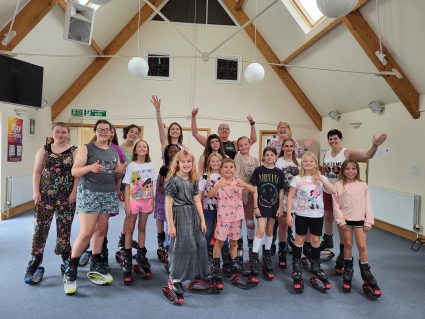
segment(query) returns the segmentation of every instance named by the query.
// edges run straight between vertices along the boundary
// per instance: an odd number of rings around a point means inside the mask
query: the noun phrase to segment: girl
[[[307,152],[303,156],[301,162],[301,170],[300,175],[294,177],[290,183],[290,189],[288,194],[286,212],[286,221],[288,226],[292,226],[293,222],[292,214],[288,213],[292,211],[294,197],[296,197],[295,210],[295,223],[296,233],[293,254],[293,271],[292,275],[294,282],[293,287],[298,292],[302,292],[303,288],[301,257],[302,249],[306,235],[309,231],[312,246],[311,251],[311,268],[314,275],[316,276],[312,282],[315,287],[318,287],[317,282],[317,278],[322,282],[324,289],[330,289],[331,285],[328,279],[320,267],[320,237],[322,233],[324,211],[323,210],[323,189],[330,193],[335,193],[335,187],[329,182],[327,178],[320,174],[317,158],[313,153]]]
[[[218,275],[221,273],[220,268],[220,252],[225,240],[229,239],[230,245],[231,268],[233,273],[239,273],[240,267],[237,258],[237,248],[238,240],[241,236],[242,221],[244,217],[242,194],[242,190],[245,189],[252,193],[255,192],[255,187],[245,182],[234,177],[235,169],[234,160],[227,158],[223,160],[221,168],[221,178],[208,193],[208,198],[212,198],[217,197],[217,224],[215,232],[216,242],[214,246],[213,259],[213,266],[212,271],[213,275]]]
[[[58,122],[52,126],[52,143],[46,145],[37,152],[34,164],[33,185],[33,197],[35,205],[34,232],[32,242],[32,257],[28,264],[24,280],[28,284],[35,284],[42,280],[43,269],[40,269],[41,273],[35,277],[33,276],[42,263],[44,250],[52,220],[54,215],[56,215],[57,235],[57,240],[55,249],[55,253],[62,256],[64,262],[68,259],[71,251],[70,240],[72,222],[74,217],[76,194],[79,178],[74,179],[71,174],[71,170],[76,153],[76,147],[69,144],[70,129],[64,122]]]
[[[134,124],[131,124],[123,128],[123,135],[124,141],[120,146],[124,153],[125,155],[127,165],[128,164],[132,162],[134,145],[138,140],[140,138],[141,128]]]
[[[265,250],[263,256],[263,269],[266,279],[270,280],[274,278],[270,251],[272,240],[273,229],[276,217],[283,216],[282,208],[284,181],[284,176],[281,170],[275,167],[275,162],[277,157],[277,153],[275,148],[267,146],[263,151],[263,165],[255,169],[249,182],[257,188],[254,194],[254,213],[257,218],[257,232],[253,244],[252,254],[250,257],[250,263],[251,271],[254,276],[258,276],[258,253],[264,233],[266,234],[265,243]]]
[[[165,147],[164,152],[164,165],[160,169],[158,176],[156,188],[155,199],[155,208],[154,217],[156,220],[158,235],[157,233],[158,247],[157,254],[160,261],[164,263],[168,259],[167,254],[168,244],[166,242],[166,234],[164,230],[164,222],[166,222],[165,213],[165,181],[169,170],[169,166],[176,153],[180,151],[180,147],[176,144],[170,144]]]
[[[351,282],[353,274],[353,259],[352,257],[353,233],[356,239],[356,242],[359,253],[359,264],[362,277],[366,285],[371,287],[374,296],[379,297],[381,292],[374,277],[370,271],[370,267],[368,263],[368,253],[366,243],[366,233],[371,229],[374,222],[372,207],[367,184],[359,179],[359,165],[355,160],[348,159],[343,162],[339,180],[335,185],[336,193],[332,195],[335,214],[335,219],[343,234],[344,250],[343,290],[346,292],[351,292]]]
[[[249,153],[251,145],[249,138],[245,136],[241,136],[237,141],[239,152],[235,157],[235,176],[241,179],[245,182],[248,183],[256,167],[260,166],[259,160],[255,157],[250,155]],[[255,234],[254,209],[254,203],[252,194],[251,194],[245,190],[243,192],[243,198],[244,214],[246,222],[248,246],[250,252],[252,251],[252,247]],[[238,252],[239,262],[243,264],[243,238],[241,237],[238,242]]]
[[[227,156],[233,159],[237,153],[238,149],[237,141],[233,141],[229,140],[230,129],[229,125],[225,123],[221,123],[218,128],[217,132],[222,142],[224,151]],[[192,135],[201,145],[206,146],[207,144],[207,139],[201,134],[199,134],[196,121],[196,117],[198,113],[198,108],[192,109],[191,125]],[[257,135],[255,127],[255,122],[251,116],[252,115],[248,115],[247,119],[250,125],[250,143],[253,144],[257,141]]]
[[[135,144],[133,152],[133,161],[128,166],[123,181],[125,185],[125,210],[126,216],[124,223],[125,242],[124,247],[125,260],[123,268],[124,274],[124,283],[128,284],[131,283],[132,253],[131,254],[133,233],[137,217],[139,217],[138,228],[138,246],[137,250],[136,261],[146,274],[147,278],[151,276],[150,265],[146,256],[147,251],[145,245],[146,229],[146,225],[149,215],[153,212],[154,194],[154,182],[156,178],[155,170],[151,164],[151,160],[149,154],[149,146],[146,141],[140,140]]]
[[[372,141],[372,146],[367,152],[345,148],[342,146],[343,138],[342,133],[336,129],[332,129],[327,134],[328,142],[331,149],[325,153],[323,161],[323,174],[334,184],[337,182],[342,163],[347,159],[353,159],[357,161],[364,161],[372,158],[376,152],[379,146],[385,142],[387,135],[384,133],[377,137],[373,136]],[[331,194],[324,193],[325,226],[323,240],[321,244],[321,249],[333,248],[333,222],[334,218]],[[335,271],[337,275],[341,275],[344,262],[343,258],[344,244],[342,243],[343,235],[340,229],[340,252],[336,261]]]
[[[165,190],[166,198],[166,213],[168,225],[168,233],[170,237],[170,244],[168,253],[170,262],[168,287],[177,295],[177,302],[184,302],[182,295],[185,291],[181,283],[186,280],[191,280],[198,276],[204,276],[208,274],[208,261],[207,246],[205,238],[206,227],[200,199],[197,178],[197,173],[194,156],[186,150],[181,150],[176,155],[173,160],[167,177],[168,183]]]
[[[278,218],[279,228],[278,226],[279,249],[278,253],[279,263],[279,268],[286,268],[287,243],[288,231],[288,227],[286,223],[286,217],[287,213],[292,214],[293,210],[293,206],[290,211],[287,211],[287,198],[289,190],[289,185],[294,176],[297,176],[299,173],[299,165],[295,155],[295,141],[291,138],[285,138],[282,143],[282,147],[280,155],[276,162],[276,167],[282,170],[284,177],[284,190],[283,207],[284,211],[282,216]]]
[[[72,254],[66,263],[65,274],[65,279],[66,293],[71,294],[76,292],[76,287],[75,283],[77,276],[77,269],[80,256],[87,246],[91,238],[93,243],[92,254],[89,277],[94,283],[106,284],[112,282],[112,278],[102,262],[100,255],[109,220],[109,215],[117,213],[118,209],[118,201],[119,179],[122,175],[123,169],[123,165],[119,161],[118,155],[116,151],[110,148],[109,143],[111,136],[112,125],[106,120],[98,120],[94,127],[96,138],[94,142],[84,145],[77,153],[72,170],[73,177],[81,177],[77,190],[77,206],[75,211],[79,213],[80,223],[80,231],[72,247]]]
[[[212,235],[214,231],[214,227],[217,216],[217,198],[214,196],[210,198],[208,195],[209,191],[213,188],[217,181],[221,177],[220,173],[220,169],[222,165],[223,159],[222,155],[216,152],[212,152],[208,157],[206,162],[207,166],[206,174],[203,174],[199,182],[199,189],[203,194],[203,200],[204,216],[206,224],[206,237],[208,249],[209,254],[212,255],[213,248],[211,245],[211,241]]]
[[[203,155],[200,156],[199,161],[198,172],[198,176],[202,176],[203,173],[207,171],[207,165],[206,160],[212,152],[216,152],[220,154],[223,159],[227,157],[224,151],[222,143],[220,137],[216,134],[212,134],[208,136],[206,145],[204,150]]]

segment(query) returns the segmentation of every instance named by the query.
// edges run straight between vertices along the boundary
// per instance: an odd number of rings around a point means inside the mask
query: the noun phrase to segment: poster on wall
[[[8,143],[7,162],[17,162],[22,161],[22,153],[23,147],[22,142],[23,132],[22,134],[23,124],[23,120],[16,118],[8,118]]]

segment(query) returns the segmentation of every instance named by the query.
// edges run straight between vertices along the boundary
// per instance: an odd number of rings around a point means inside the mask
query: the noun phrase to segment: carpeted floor
[[[353,289],[350,294],[343,294],[341,287],[342,279],[333,274],[333,261],[323,265],[334,287],[327,293],[322,293],[312,288],[308,282],[309,273],[304,273],[306,284],[304,293],[298,296],[294,293],[291,286],[290,268],[283,270],[275,269],[275,278],[272,282],[261,281],[258,287],[246,291],[233,287],[225,278],[225,288],[220,295],[197,295],[186,293],[186,303],[182,306],[173,306],[164,300],[160,287],[167,282],[167,275],[156,257],[156,229],[153,217],[149,219],[147,247],[154,275],[152,279],[148,281],[135,278],[133,286],[125,286],[122,282],[122,273],[114,257],[123,216],[112,218],[110,224],[110,263],[115,281],[111,286],[99,287],[92,284],[85,278],[87,267],[79,269],[78,294],[71,296],[64,295],[60,267],[60,257],[53,254],[55,231],[54,226],[47,245],[43,264],[46,270],[44,279],[37,287],[24,284],[23,279],[30,252],[32,233],[32,212],[0,223],[0,301],[0,318],[127,318],[216,318],[309,318],[425,318],[424,294],[425,290],[425,248],[416,253],[410,250],[410,242],[376,229],[369,234],[370,264],[383,292],[382,298],[378,300],[371,300],[364,296],[361,287],[361,280],[356,261]],[[73,239],[78,231],[78,216],[73,226]]]

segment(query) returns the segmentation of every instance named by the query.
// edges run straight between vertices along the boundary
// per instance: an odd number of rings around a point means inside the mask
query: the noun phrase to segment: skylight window
[[[77,2],[82,5],[92,8],[96,10],[101,6],[99,5],[91,3],[89,0],[78,0]]]
[[[306,34],[310,31],[321,21],[325,18],[318,8],[315,0],[282,0],[283,3],[294,18]]]

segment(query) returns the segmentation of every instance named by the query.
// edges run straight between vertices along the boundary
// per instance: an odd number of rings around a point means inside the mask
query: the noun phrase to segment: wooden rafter
[[[58,0],[31,0],[16,16],[14,21],[13,30],[16,31],[16,36],[11,40],[7,46],[0,45],[0,49],[8,51],[12,51],[26,36],[43,18],[56,4]],[[1,38],[2,37],[9,32],[11,21],[0,31]]]
[[[51,114],[52,121],[54,121],[57,117],[75,98],[90,82],[109,61],[112,58],[106,57],[97,57],[92,63],[71,85],[60,98],[56,101],[52,107]],[[153,11],[146,3],[140,10],[140,24],[138,27],[138,20],[139,16],[138,12],[108,45],[102,52],[106,55],[115,55],[144,22],[152,15]],[[157,7],[161,5],[166,0],[151,0],[149,1]]]
[[[241,10],[245,0],[235,0],[235,10],[239,11],[240,10]]]
[[[93,38],[92,38],[91,42],[91,46],[95,51],[98,55],[103,55],[103,51]],[[62,9],[64,11],[66,11],[66,5],[67,7],[65,0],[57,0],[58,4]]]
[[[306,50],[310,47],[317,42],[332,30],[343,22],[342,18],[338,18],[334,20],[324,28],[311,38],[308,40],[292,53],[287,57],[283,60],[280,62],[283,64],[287,64]],[[370,0],[359,0],[355,10],[358,9],[368,2]]]
[[[307,114],[318,129],[322,130],[322,118],[320,114],[285,67],[279,67],[272,64],[272,68],[291,93]],[[255,26],[251,23],[244,29],[254,43],[256,38],[256,44],[258,49],[262,54],[268,63],[280,64],[280,61],[278,57],[273,51],[266,41],[259,32],[255,32]],[[223,2],[240,25],[246,23],[249,19],[243,9],[236,10],[234,6],[234,0],[223,0]]]
[[[386,81],[412,116],[412,117],[416,119],[420,117],[419,106],[419,94],[394,58],[386,48],[382,47],[382,49],[386,56],[387,64],[383,65],[374,53],[380,49],[379,40],[377,36],[358,9],[352,12],[343,18],[343,22],[376,67],[380,71],[391,71],[395,68],[402,76],[401,80],[394,76],[389,76],[383,77]]]

